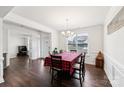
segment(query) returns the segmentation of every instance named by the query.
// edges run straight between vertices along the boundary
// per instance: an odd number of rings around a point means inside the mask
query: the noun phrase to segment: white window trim
[[[89,45],[89,35],[88,35],[87,44],[88,44],[88,46],[87,46],[87,56],[89,56],[89,46],[91,46]],[[78,47],[77,47],[77,40],[76,40],[76,50],[78,50]],[[76,38],[78,34],[82,34],[82,33],[76,33]],[[67,46],[69,51],[69,47],[67,42]],[[86,34],[88,34],[87,32]],[[85,33],[84,33],[85,34]]]

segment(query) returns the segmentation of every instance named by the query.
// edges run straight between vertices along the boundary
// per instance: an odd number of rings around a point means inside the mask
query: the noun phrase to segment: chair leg
[[[85,73],[85,69],[82,69],[82,76],[84,82]]]
[[[86,72],[84,67],[83,74],[85,77],[85,72]]]
[[[85,78],[84,77],[86,76],[82,75],[83,80],[83,82]]]
[[[60,87],[62,84],[61,85],[62,81],[62,72],[60,72],[59,79],[60,79],[59,81]]]
[[[52,73],[51,84],[53,84],[54,72],[52,69]]]
[[[51,67],[51,65],[49,69],[49,70],[51,74],[51,69],[52,71]]]
[[[82,82],[81,71],[79,73],[80,85],[82,88]]]

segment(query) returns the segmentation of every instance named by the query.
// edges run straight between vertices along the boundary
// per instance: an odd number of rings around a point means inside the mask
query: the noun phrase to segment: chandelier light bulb
[[[74,35],[74,32],[71,32],[71,35]]]
[[[65,32],[64,31],[60,32],[64,35],[65,35]]]
[[[70,20],[66,19],[67,25],[66,23],[67,27],[66,31],[63,31],[61,32],[62,34],[63,35],[67,38],[75,34],[73,33],[75,32],[71,32],[68,28],[68,21]]]
[[[72,32],[68,30],[67,33],[70,34]]]

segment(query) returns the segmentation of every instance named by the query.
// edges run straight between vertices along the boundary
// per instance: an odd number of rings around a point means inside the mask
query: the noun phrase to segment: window
[[[81,34],[76,34],[71,37],[68,38],[68,48],[69,52],[71,50],[77,50],[79,52],[87,52],[88,50],[88,34],[87,33],[83,33]]]

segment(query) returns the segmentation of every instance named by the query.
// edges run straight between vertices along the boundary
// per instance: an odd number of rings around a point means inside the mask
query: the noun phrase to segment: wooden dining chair
[[[61,85],[62,77],[62,71],[63,73],[62,64],[62,57],[61,56],[57,56],[51,55],[51,62],[52,66],[51,64],[52,75],[51,82],[53,85],[53,80],[58,80],[59,78],[59,82]],[[55,74],[55,72],[56,72],[56,73]]]
[[[83,54],[80,55],[83,57],[83,59],[81,59],[81,57],[78,58],[77,62],[75,64],[82,64],[82,73],[83,73],[83,77],[82,77],[84,81],[84,76],[85,76],[85,56],[86,56],[86,52],[84,52]],[[83,60],[81,61],[81,60]],[[81,63],[82,62],[82,63]]]
[[[77,52],[77,50],[70,50],[70,52]]]
[[[74,71],[73,78],[76,79],[80,80],[80,85],[82,88],[82,78],[84,82],[85,72],[85,55],[86,54],[80,56],[80,62],[75,63],[73,67]],[[77,74],[78,76],[79,77],[76,76]]]
[[[83,76],[82,77],[84,81],[85,77],[84,79],[85,76],[85,71],[86,73],[85,64],[86,53],[85,51],[83,55],[82,68],[82,74]]]
[[[52,55],[53,54],[49,51],[48,53],[50,57]]]

